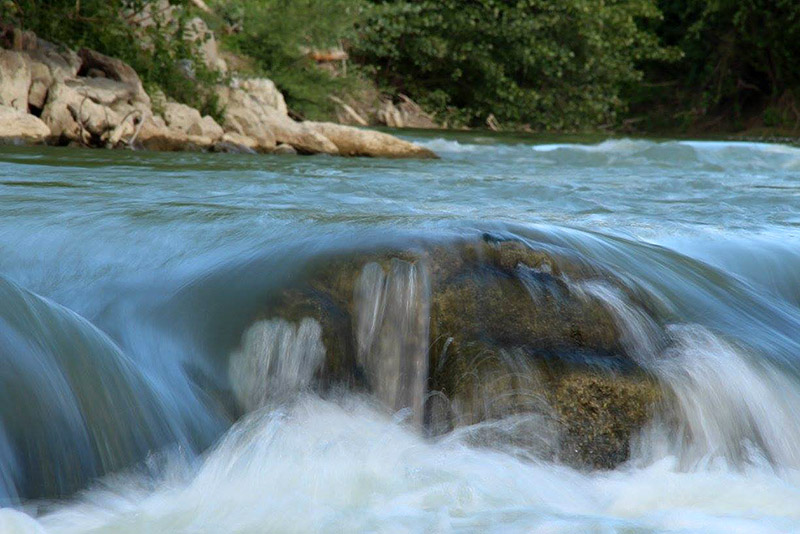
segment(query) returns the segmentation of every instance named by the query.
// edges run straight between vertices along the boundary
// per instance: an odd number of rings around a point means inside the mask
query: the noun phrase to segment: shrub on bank
[[[313,50],[340,49],[355,38],[354,28],[367,5],[364,0],[242,0],[235,2],[220,1],[210,4],[229,26],[236,29],[223,38],[225,44],[237,53],[254,59],[256,73],[265,75],[274,81],[285,97],[291,110],[302,117],[319,119],[333,116],[334,106],[330,96],[357,93],[367,83],[357,66],[350,63],[344,66],[333,64],[327,69],[319,67],[309,52]]]
[[[355,52],[361,61],[372,66],[379,81],[408,95],[443,117],[468,124],[483,124],[491,114],[502,122],[526,123],[537,130],[571,130],[597,126],[612,122],[625,105],[620,96],[621,85],[640,80],[642,75],[637,66],[644,59],[668,59],[672,54],[661,46],[654,32],[645,28],[643,22],[661,16],[654,0],[623,0],[612,2],[598,2],[591,0],[524,0],[516,2],[485,0],[466,2],[459,0],[375,0],[376,6],[360,26],[359,39],[354,42]]]

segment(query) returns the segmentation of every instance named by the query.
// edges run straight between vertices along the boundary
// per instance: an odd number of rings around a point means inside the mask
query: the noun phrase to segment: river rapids
[[[580,140],[568,142],[459,133],[441,137],[420,135],[413,139],[439,153],[441,161],[405,161],[218,154],[178,154],[21,147],[0,147],[0,533],[507,533],[800,532],[800,147],[725,141]]]

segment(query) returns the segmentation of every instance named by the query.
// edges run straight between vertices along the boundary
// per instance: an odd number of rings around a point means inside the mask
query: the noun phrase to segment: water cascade
[[[531,145],[465,133],[457,139],[420,139],[444,158],[431,162],[251,157],[219,154],[171,155],[4,147],[0,163],[0,533],[49,534],[168,532],[794,532],[800,529],[800,360],[798,148],[750,143],[616,140],[590,145],[562,143]]]

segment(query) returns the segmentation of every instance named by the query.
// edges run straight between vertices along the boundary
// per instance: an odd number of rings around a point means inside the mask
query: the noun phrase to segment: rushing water
[[[438,162],[200,154],[167,154],[8,147],[0,149],[0,507],[0,533],[141,532],[800,532],[800,148],[755,143],[617,140],[588,144],[542,144],[464,135],[421,140],[443,157]],[[488,233],[525,240],[602,266],[628,285],[644,290],[669,323],[662,328],[611,286],[587,281],[573,290],[602,304],[617,321],[627,351],[669,392],[671,401],[632,439],[630,459],[612,470],[575,469],[546,455],[523,454],[491,442],[474,443],[471,426],[434,438],[419,431],[427,365],[429,274],[424,265],[395,260],[389,273],[368,264],[355,282],[354,343],[358,363],[375,378],[373,394],[340,392],[319,397],[309,385],[326,350],[316,321],[255,320],[268,295],[278,293],[302,266],[329,253],[370,247],[479,237]],[[538,418],[523,428],[530,439],[550,444],[553,428]]]

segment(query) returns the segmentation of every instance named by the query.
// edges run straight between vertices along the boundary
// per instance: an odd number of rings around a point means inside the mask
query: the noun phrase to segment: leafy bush
[[[481,125],[491,113],[502,122],[527,123],[536,129],[570,130],[596,126],[612,121],[624,105],[619,96],[622,84],[641,79],[637,63],[646,59],[669,59],[670,53],[661,47],[654,33],[643,28],[642,21],[661,16],[653,0],[522,0],[514,2],[503,0],[382,0],[360,28],[360,38],[354,43],[359,59],[375,66],[376,75],[386,85],[407,94],[441,116]]]
[[[324,49],[340,46],[353,36],[354,25],[365,5],[362,0],[243,0],[239,2],[219,2],[215,7],[229,23],[241,24],[243,30],[225,38],[225,44],[240,53],[251,57],[256,61],[259,72],[271,78],[283,93],[290,108],[301,115],[316,118],[326,117],[334,111],[329,95],[355,91],[363,81],[351,64],[348,74],[321,69],[308,55],[309,49],[317,48]]]

